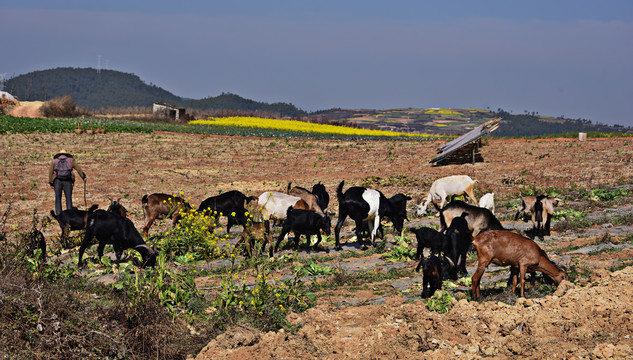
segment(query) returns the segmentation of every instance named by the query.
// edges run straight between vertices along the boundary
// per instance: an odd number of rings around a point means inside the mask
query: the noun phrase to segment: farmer
[[[49,185],[54,189],[55,197],[55,208],[56,216],[62,212],[61,200],[63,190],[66,200],[66,210],[72,209],[72,191],[75,179],[73,169],[75,169],[82,178],[85,184],[86,179],[86,175],[75,161],[72,155],[66,151],[62,150],[53,156],[49,169]]]

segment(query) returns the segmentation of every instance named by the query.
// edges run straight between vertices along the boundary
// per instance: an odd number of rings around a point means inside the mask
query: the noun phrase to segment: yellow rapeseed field
[[[219,126],[238,127],[262,129],[272,129],[296,132],[346,135],[369,136],[396,136],[419,137],[435,137],[434,135],[397,132],[378,130],[363,129],[339,126],[332,125],[311,123],[293,120],[270,119],[253,117],[224,117],[222,118],[211,118],[207,120],[198,120],[190,121],[189,124],[200,125]]]

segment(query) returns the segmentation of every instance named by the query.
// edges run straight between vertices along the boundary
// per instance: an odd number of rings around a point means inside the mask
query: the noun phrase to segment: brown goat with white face
[[[188,210],[192,209],[188,202],[180,197],[170,195],[162,193],[156,193],[149,195],[144,195],[142,199],[142,206],[145,218],[146,218],[146,223],[143,229],[143,237],[146,238],[150,227],[156,219],[163,219],[167,217],[172,219],[173,227],[180,219],[180,211]]]
[[[546,253],[533,241],[513,232],[504,230],[490,230],[481,233],[472,241],[478,255],[478,267],[472,278],[472,300],[480,300],[480,280],[487,266],[491,263],[501,266],[511,266],[512,288],[514,294],[518,279],[521,287],[521,297],[524,297],[525,273],[539,271],[550,277],[557,285],[564,280],[568,280],[568,274],[550,261]]]
[[[551,221],[554,215],[554,207],[558,206],[561,199],[541,195],[537,196],[520,196],[521,203],[521,207],[515,215],[515,221],[519,219],[519,216],[523,215],[523,220],[526,221],[530,217],[533,225],[533,233],[535,237],[539,232],[542,238],[543,235],[550,235]],[[542,206],[535,206],[538,199]]]

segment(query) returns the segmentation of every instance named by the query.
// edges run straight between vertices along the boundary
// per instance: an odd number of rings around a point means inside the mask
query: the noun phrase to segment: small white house
[[[156,102],[158,103],[153,103],[153,114],[161,114],[169,117],[173,119],[178,120],[185,115],[185,108],[180,107],[160,102]]]
[[[5,98],[11,100],[17,100],[16,98],[9,93],[4,91],[0,91],[0,98]]]

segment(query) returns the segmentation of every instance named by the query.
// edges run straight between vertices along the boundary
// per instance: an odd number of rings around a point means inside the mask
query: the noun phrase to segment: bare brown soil
[[[74,154],[87,175],[86,192],[87,205],[98,204],[103,208],[109,204],[108,198],[121,198],[139,229],[143,223],[140,199],[144,194],[156,192],[182,193],[195,204],[222,191],[236,189],[250,195],[259,195],[262,191],[284,189],[289,181],[306,188],[321,180],[326,186],[332,199],[331,211],[336,211],[335,187],[344,179],[345,187],[367,183],[390,196],[400,192],[419,198],[424,195],[432,181],[439,177],[464,173],[478,180],[476,196],[494,190],[499,215],[509,229],[518,229],[522,225],[509,220],[521,188],[589,188],[633,183],[633,147],[628,139],[593,139],[583,142],[571,139],[525,140],[489,140],[481,150],[485,163],[432,167],[428,163],[443,142],[328,141],[201,136],[161,133],[157,134],[105,134],[93,135],[57,134],[1,135],[2,155],[2,211],[11,201],[13,214],[7,225],[28,229],[33,211],[46,215],[54,206],[52,189],[48,186],[48,166],[53,154],[62,148]],[[225,358],[281,359],[288,358],[511,358],[633,358],[632,287],[633,267],[611,273],[610,266],[633,257],[632,249],[594,255],[559,250],[570,245],[583,246],[595,243],[600,236],[618,227],[601,224],[593,228],[555,233],[541,245],[549,252],[557,251],[553,257],[586,266],[591,278],[567,291],[541,298],[518,299],[515,305],[491,301],[477,303],[459,299],[448,314],[429,313],[421,299],[407,300],[398,291],[387,291],[382,303],[363,302],[376,296],[372,290],[339,290],[330,297],[320,296],[316,307],[300,314],[289,314],[290,322],[303,325],[296,333],[264,333],[241,327],[231,329],[216,338],[198,355],[198,359]],[[74,204],[85,208],[83,183],[78,179],[74,193]],[[44,230],[47,239],[55,238],[60,232],[55,223]],[[616,243],[630,233],[630,226],[611,236]],[[630,209],[631,198],[612,206],[616,209]],[[359,299],[356,305],[341,306],[339,300],[345,298]],[[409,262],[399,265],[412,269],[417,264]],[[423,221],[413,217],[407,227]],[[388,289],[389,284],[374,284]]]
[[[32,101],[28,102],[24,101],[19,103],[10,111],[8,115],[19,117],[41,117],[40,107],[45,103],[41,101]]]

